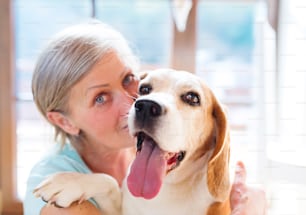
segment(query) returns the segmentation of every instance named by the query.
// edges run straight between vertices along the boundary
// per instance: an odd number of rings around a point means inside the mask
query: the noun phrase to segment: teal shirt
[[[27,183],[27,188],[26,193],[23,204],[24,210],[24,215],[39,215],[42,208],[46,203],[39,198],[37,198],[33,195],[33,191],[35,187],[43,181],[48,176],[58,172],[70,172],[89,173],[93,172],[88,168],[75,149],[71,145],[67,143],[61,150],[59,146],[54,147],[53,151],[35,165],[32,169],[29,176]],[[88,200],[93,203],[97,208],[98,206],[94,199]]]

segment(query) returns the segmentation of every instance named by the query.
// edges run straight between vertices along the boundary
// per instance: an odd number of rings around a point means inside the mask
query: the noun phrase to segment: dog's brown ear
[[[212,196],[218,201],[225,201],[229,194],[230,189],[229,166],[229,156],[230,151],[229,142],[229,136],[228,125],[226,115],[221,105],[212,93],[213,111],[213,115],[215,122],[215,129],[214,127],[215,135],[215,147],[212,155],[208,163],[207,176],[208,189]]]
[[[138,76],[140,80],[142,80],[148,75],[148,71],[142,71],[138,73]]]

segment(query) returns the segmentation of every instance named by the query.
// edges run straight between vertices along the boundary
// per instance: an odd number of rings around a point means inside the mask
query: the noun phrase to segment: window
[[[170,30],[172,26],[171,20],[170,1],[154,1],[133,0],[131,1],[97,1],[96,8],[96,17],[104,22],[108,23],[118,29],[128,40],[145,67],[156,67],[167,66],[169,61],[170,48],[172,37],[171,38],[172,31]]]
[[[258,97],[259,91],[260,68],[258,62],[257,50],[260,45],[257,22],[260,15],[264,12],[264,7],[256,1],[200,1],[198,7],[197,40],[198,43],[196,53],[196,73],[203,78],[213,89],[217,96],[226,107],[228,111],[231,129],[231,160],[234,165],[237,160],[243,160],[249,168],[254,169],[249,177],[251,181],[258,182],[258,178],[259,160],[259,151],[258,147],[260,132],[259,126],[260,122],[258,119],[261,115]]]
[[[260,96],[262,92],[261,83],[262,79],[260,71],[263,60],[261,23],[267,20],[257,20],[264,15],[265,5],[259,1],[234,1],[216,1],[208,0],[194,1],[195,8],[188,20],[187,32],[177,32],[173,24],[169,1],[149,1],[141,0],[119,1],[96,1],[95,11],[97,18],[112,25],[125,35],[140,58],[144,68],[152,68],[170,66],[182,67],[182,57],[188,52],[190,58],[188,68],[193,68],[196,73],[204,78],[220,99],[228,108],[232,133],[233,155],[234,161],[240,159],[246,162],[249,170],[249,180],[257,184],[260,176],[258,174],[259,164],[264,152],[261,143],[262,132],[261,123],[262,111]],[[16,79],[17,143],[17,180],[18,196],[22,199],[25,191],[26,179],[32,166],[53,142],[52,129],[41,117],[32,101],[30,84],[33,68],[39,52],[51,35],[71,24],[77,23],[89,18],[92,12],[92,1],[58,0],[49,1],[35,0],[15,0],[13,4],[15,27]],[[186,43],[194,42],[193,39],[197,39],[197,43],[191,45]],[[186,53],[181,53],[183,49]]]
[[[266,118],[265,141],[267,145],[267,185],[271,192],[271,205],[274,209],[272,214],[303,214],[305,210],[306,176],[306,160],[305,156],[306,146],[306,93],[305,52],[306,48],[305,37],[306,33],[305,12],[305,2],[299,1],[284,0],[279,2],[277,37],[276,38],[276,52],[268,57],[273,56],[276,60],[276,65],[266,65],[265,82],[265,102],[266,100],[265,110]]]
[[[306,158],[304,154],[306,150],[306,132],[306,108],[305,104],[306,98],[306,85],[305,66],[303,60],[306,45],[305,40],[305,32],[306,26],[304,21],[305,15],[303,8],[303,3],[296,4],[289,1],[285,1],[280,4],[280,24],[278,29],[279,33],[278,40],[278,52],[276,57],[278,60],[277,64],[278,70],[278,74],[271,83],[267,90],[274,91],[275,98],[269,98],[272,103],[277,104],[276,111],[275,117],[277,121],[277,125],[271,125],[275,133],[279,134],[267,137],[268,143],[268,157],[278,162],[294,165],[306,167]],[[270,130],[270,133],[274,132]],[[277,150],[272,149],[277,148]]]

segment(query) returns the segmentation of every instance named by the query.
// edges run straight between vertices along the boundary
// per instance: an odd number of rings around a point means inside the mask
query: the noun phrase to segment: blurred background
[[[113,26],[122,32],[141,61],[142,70],[163,67],[171,67],[190,71],[202,77],[213,90],[221,101],[227,107],[231,130],[231,171],[234,172],[235,163],[241,159],[248,169],[248,183],[265,189],[267,193],[269,209],[268,215],[305,215],[306,207],[306,68],[303,59],[306,53],[305,37],[306,33],[305,16],[306,2],[295,0],[160,0],[153,1],[145,0],[16,0],[2,0],[1,33],[0,41],[2,45],[0,52],[5,56],[9,55],[10,62],[0,61],[11,66],[4,67],[1,78],[3,83],[7,77],[11,84],[2,84],[0,93],[2,105],[0,111],[4,119],[15,120],[11,124],[2,119],[0,135],[14,135],[13,138],[1,139],[0,211],[2,202],[3,214],[22,214],[21,206],[26,187],[26,181],[30,170],[34,163],[38,161],[53,143],[53,131],[39,114],[33,102],[31,92],[31,79],[34,66],[40,51],[53,34],[66,27],[94,17]],[[10,44],[5,44],[5,35],[12,39]],[[9,112],[13,117],[6,118]],[[5,26],[5,19],[10,25]]]

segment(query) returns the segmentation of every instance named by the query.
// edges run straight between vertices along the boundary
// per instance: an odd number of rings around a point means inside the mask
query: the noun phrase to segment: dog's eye
[[[141,87],[140,85],[139,92],[140,95],[145,95],[149,94],[152,90],[152,89],[151,85],[142,85]]]
[[[181,98],[183,102],[187,103],[192,106],[196,106],[200,105],[200,98],[198,94],[194,92],[189,92],[187,93],[182,95]]]

